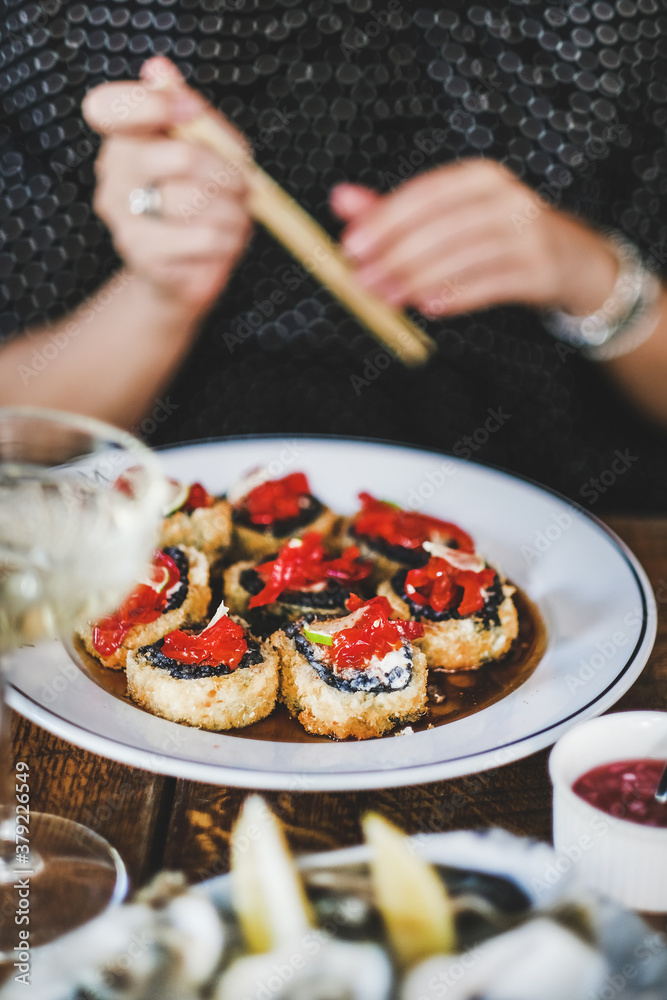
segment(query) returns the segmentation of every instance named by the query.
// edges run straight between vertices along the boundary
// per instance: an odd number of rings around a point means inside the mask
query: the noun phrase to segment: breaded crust
[[[223,576],[224,596],[225,602],[231,614],[245,615],[251,595],[245,589],[240,582],[240,577],[244,571],[255,567],[256,563],[251,560],[244,560],[233,564],[225,570]]]
[[[512,596],[516,589],[504,582],[503,587],[504,598],[498,609],[499,625],[485,626],[481,619],[470,616],[462,619],[437,622],[421,619],[424,629],[424,636],[414,642],[424,651],[429,669],[460,670],[476,669],[491,660],[497,660],[507,653],[518,634],[518,616]],[[398,617],[408,620],[412,617],[408,606],[398,595],[389,581],[385,581],[378,589],[378,594],[387,597]]]
[[[321,534],[326,544],[329,537],[334,533],[339,517],[327,507],[323,507],[318,517],[306,525],[296,530],[289,536],[277,537],[270,533],[262,533],[237,522],[233,523],[234,531],[234,556],[238,559],[251,559],[257,561],[262,557],[276,553],[285,543],[289,537],[302,537],[306,532],[314,531]]]
[[[425,712],[427,703],[427,668],[425,655],[412,645],[412,675],[409,684],[402,690],[376,693],[343,691],[329,685],[319,677],[305,656],[299,652],[292,638],[280,630],[270,638],[280,656],[280,696],[290,713],[310,733],[344,739],[351,737],[363,739],[381,736],[398,725],[414,721]]]
[[[263,658],[262,662],[248,667],[238,668],[230,674],[203,678],[174,678],[168,671],[154,666],[138,651],[129,652],[127,659],[127,680],[129,693],[135,702],[154,714],[174,722],[214,731],[243,728],[268,716],[274,708],[278,692],[279,677],[278,672],[279,658],[268,641],[260,645]]]
[[[197,508],[191,512],[178,511],[172,515],[163,519],[161,529],[159,545],[163,547],[178,545],[191,546],[205,553],[210,561],[216,561],[226,554],[230,546],[232,534],[231,505],[225,500],[219,500],[209,508]]]
[[[130,630],[119,647],[111,656],[105,657],[100,655],[93,645],[93,637],[94,623],[90,623],[78,632],[87,652],[107,668],[119,670],[125,669],[128,652],[153,643],[170,632],[184,625],[201,621],[206,617],[212,594],[208,585],[208,563],[205,555],[192,547],[182,547],[188,559],[188,592],[182,605],[164,614],[153,622],[145,625],[138,625]]]

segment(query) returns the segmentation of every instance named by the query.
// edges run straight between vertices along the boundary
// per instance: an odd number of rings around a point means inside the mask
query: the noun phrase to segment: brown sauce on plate
[[[463,718],[490,706],[521,686],[535,670],[545,652],[547,638],[544,623],[537,606],[518,588],[514,596],[519,618],[519,634],[508,654],[501,660],[492,662],[474,670],[448,672],[431,670],[429,678],[429,700],[426,714],[411,727],[416,731],[421,731]],[[305,731],[298,721],[292,718],[282,704],[278,704],[269,717],[243,729],[225,731],[225,735],[241,738],[293,743],[330,743],[329,737],[313,736]],[[86,652],[81,642],[76,638],[73,645],[80,664],[97,684],[114,696],[134,704],[127,693],[125,672],[106,669]]]

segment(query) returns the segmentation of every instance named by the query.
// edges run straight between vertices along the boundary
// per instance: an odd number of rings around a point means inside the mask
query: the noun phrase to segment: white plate
[[[647,936],[647,925],[636,915],[603,898],[591,894],[580,884],[574,866],[544,843],[519,838],[501,829],[414,835],[410,839],[415,852],[434,864],[500,877],[511,882],[524,893],[535,915],[561,910],[561,915],[574,905],[584,908],[590,929],[598,948],[610,964],[606,983],[615,982],[613,996],[618,1000],[656,1000],[665,993],[656,991],[667,979],[667,960],[663,946],[651,947],[651,941],[661,936]],[[99,983],[99,968],[111,966],[133,954],[126,943],[140,937],[150,940],[156,932],[152,923],[140,924],[120,907],[102,914],[98,919],[32,953],[30,1000],[71,1000],[84,984]],[[368,863],[371,855],[367,844],[298,858],[299,867],[306,872]],[[192,887],[191,894],[204,894],[225,916],[233,912],[230,874],[225,874]],[[10,982],[0,990],[1,1000],[17,1000],[24,996],[23,985]],[[469,963],[453,967],[451,975],[459,983]],[[446,985],[440,993],[429,991],[428,996],[446,996]],[[634,970],[632,977],[627,976],[628,967]],[[535,997],[543,995],[538,988]]]
[[[641,566],[622,542],[597,520],[556,495],[506,473],[425,450],[353,440],[307,437],[257,437],[188,446],[161,452],[168,473],[185,481],[200,480],[213,492],[222,492],[249,469],[265,465],[274,477],[305,470],[315,494],[342,514],[356,510],[359,490],[409,506],[461,524],[474,536],[481,552],[527,593],[540,608],[548,629],[547,651],[536,670],[521,687],[479,713],[430,730],[370,741],[321,744],[293,744],[246,739],[197,730],[154,717],[107,693],[76,665],[58,641],[19,651],[13,658],[9,701],[16,710],[64,739],[125,764],[193,780],[260,789],[331,791],[389,787],[451,778],[508,763],[552,744],[566,729],[611,707],[638,677],[650,654],[656,631],[656,608],[651,588]]]

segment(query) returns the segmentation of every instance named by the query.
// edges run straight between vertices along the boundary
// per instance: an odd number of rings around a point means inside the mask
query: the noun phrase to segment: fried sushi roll
[[[256,559],[276,553],[288,538],[293,536],[300,537],[308,531],[315,531],[326,538],[334,532],[339,517],[311,494],[308,481],[304,473],[294,473],[281,479],[262,482],[240,495],[238,489],[229,493],[232,509],[232,518],[235,536],[235,551],[237,558]]]
[[[415,511],[405,510],[390,502],[379,500],[364,492],[359,494],[362,505],[361,510],[349,520],[344,537],[346,543],[358,545],[363,558],[371,559],[375,567],[372,580],[376,586],[382,581],[390,578],[401,569],[409,569],[421,566],[428,561],[428,555],[424,548],[424,542],[438,542],[465,552],[474,552],[473,539],[457,525]]]
[[[78,633],[87,651],[105,667],[119,670],[125,668],[128,652],[155,641],[184,624],[200,621],[206,616],[211,597],[208,581],[208,564],[205,556],[194,548],[175,546],[155,551],[147,579],[139,583],[116,613],[83,627]]]
[[[231,507],[227,501],[209,494],[199,482],[186,486],[174,483],[174,495],[170,503],[168,512],[163,519],[160,535],[160,545],[164,547],[178,545],[193,547],[204,553],[212,564],[218,562],[229,550],[232,534]]]
[[[228,568],[224,575],[225,599],[234,613],[246,615],[255,633],[265,637],[287,622],[296,620],[309,613],[316,614],[345,615],[347,599],[371,573],[372,565],[360,559],[358,547],[350,546],[337,558],[333,558],[326,552],[321,535],[315,532],[308,532],[301,538],[293,538],[281,548],[278,554],[258,562],[242,561]]]
[[[268,716],[274,708],[278,692],[278,655],[268,642],[260,643],[248,631],[248,626],[242,619],[229,617],[224,603],[209,624],[197,633],[176,630],[156,642],[129,653],[127,660],[128,692],[135,702],[154,714],[171,721],[213,731],[243,728]]]
[[[366,602],[352,594],[348,602],[349,614],[342,618],[318,620],[300,619],[274,634],[272,641],[280,656],[281,670],[281,698],[290,712],[310,733],[344,739],[350,737],[363,739],[380,736],[398,725],[414,721],[425,712],[427,701],[427,669],[424,654],[410,641],[424,634],[421,625],[415,622],[388,620],[391,609],[387,599],[375,597]]]
[[[488,566],[479,556],[427,542],[426,547],[432,554],[426,566],[410,570],[400,569],[390,580],[381,584],[377,591],[389,600],[394,612],[402,618],[420,622],[424,629],[423,637],[415,641],[425,654],[429,668],[452,671],[476,669],[488,661],[500,659],[508,652],[518,634],[518,616],[512,596],[516,589],[507,584],[492,567]]]

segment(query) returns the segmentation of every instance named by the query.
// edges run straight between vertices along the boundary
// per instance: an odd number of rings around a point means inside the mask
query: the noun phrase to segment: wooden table
[[[175,779],[126,767],[68,744],[18,716],[14,721],[14,747],[16,758],[29,762],[31,778],[31,808],[70,817],[99,832],[117,848],[127,865],[135,888],[145,883],[153,873],[164,867],[184,871],[193,882],[227,871],[229,833],[247,791]],[[411,832],[434,831],[499,826],[518,834],[551,840],[551,791],[545,750],[512,764],[464,778],[404,788],[352,793],[266,793],[266,797],[283,821],[293,848],[298,851],[324,850],[356,843],[361,839],[359,815],[369,807],[383,813]],[[659,620],[657,643],[644,673],[613,710],[648,709],[667,710],[667,624],[662,608],[667,601],[667,519],[609,518],[608,521],[639,557],[649,576],[658,600]]]

